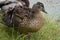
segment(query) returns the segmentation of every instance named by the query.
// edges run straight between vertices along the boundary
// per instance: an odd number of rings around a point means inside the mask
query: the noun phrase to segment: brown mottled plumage
[[[29,33],[27,32],[31,33],[29,32],[35,32],[39,30],[44,24],[45,19],[44,19],[43,15],[40,11],[44,10],[42,9],[44,8],[40,5],[42,4],[38,2],[38,3],[35,4],[32,9],[28,8],[20,7],[16,7],[14,11],[14,15],[13,20],[15,22],[13,22],[16,30],[21,33]],[[42,7],[42,8],[41,9],[41,7]]]

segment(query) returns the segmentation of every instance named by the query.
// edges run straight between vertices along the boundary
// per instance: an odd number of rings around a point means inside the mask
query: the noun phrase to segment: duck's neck
[[[41,11],[39,9],[35,8],[36,9],[32,9],[35,13],[39,13]]]

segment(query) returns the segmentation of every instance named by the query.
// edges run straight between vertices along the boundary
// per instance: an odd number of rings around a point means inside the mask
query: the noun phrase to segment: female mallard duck
[[[37,2],[36,5],[35,3],[31,9],[30,8],[20,7],[16,7],[14,11],[13,21],[14,27],[18,32],[22,33],[26,33],[35,32],[39,30],[44,24],[45,19],[44,18],[42,13],[41,12],[41,11],[46,13],[46,11],[45,11],[43,3]]]

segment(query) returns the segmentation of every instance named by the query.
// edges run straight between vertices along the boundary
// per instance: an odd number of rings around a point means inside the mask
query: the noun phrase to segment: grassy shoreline
[[[37,32],[36,33],[32,33],[30,40],[60,40],[60,25],[56,22],[51,22],[51,19],[48,18],[51,18],[47,16],[46,18],[46,22],[44,26]],[[21,35],[18,35],[18,33],[14,31],[14,28],[9,28],[6,26],[0,23],[0,40],[24,40],[24,39],[26,35],[23,35],[25,36]],[[2,15],[0,17],[0,21],[3,21],[1,19]],[[20,36],[24,36],[22,37]],[[27,40],[27,39],[26,38],[26,40]]]

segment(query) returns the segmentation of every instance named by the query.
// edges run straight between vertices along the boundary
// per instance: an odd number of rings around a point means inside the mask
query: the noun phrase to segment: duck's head
[[[33,5],[32,9],[41,11],[45,13],[48,13],[45,11],[44,4],[40,2],[37,2],[37,3]]]

